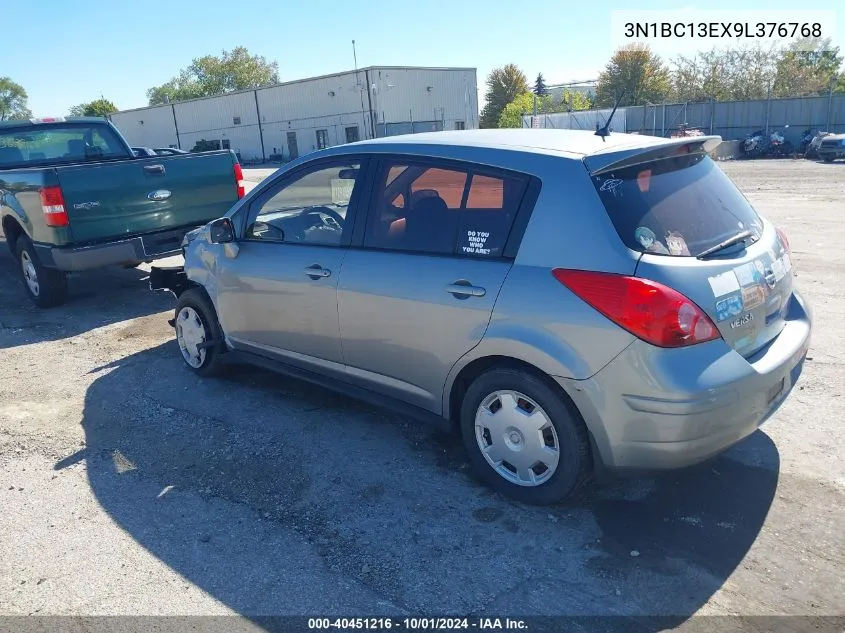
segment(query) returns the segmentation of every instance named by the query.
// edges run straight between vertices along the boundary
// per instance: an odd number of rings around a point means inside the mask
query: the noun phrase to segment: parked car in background
[[[819,158],[826,162],[831,162],[836,159],[845,158],[845,134],[828,134],[821,139],[816,152]]]
[[[134,265],[178,252],[184,233],[226,212],[243,194],[242,171],[231,151],[220,151],[201,155],[137,157],[115,127],[103,118],[0,122],[0,221],[7,245],[13,255],[26,292],[36,305],[45,309],[62,303],[67,295],[66,271],[79,271],[113,264]]]
[[[176,148],[169,148],[154,148],[154,154],[159,155],[166,156],[188,154],[188,151]]]
[[[132,147],[131,149],[134,156],[139,157],[147,157],[156,156],[157,154],[153,149],[145,147]]]
[[[185,235],[185,267],[152,268],[151,289],[170,289],[178,298],[172,322],[182,359],[193,373],[212,375],[226,360],[250,362],[303,378],[460,431],[476,474],[497,490],[528,503],[554,503],[566,498],[586,483],[597,469],[674,468],[704,460],[748,436],[779,407],[797,381],[810,340],[811,320],[807,305],[793,287],[789,245],[783,233],[759,215],[707,154],[719,137],[665,138],[543,129],[443,132],[393,137],[342,145],[299,158],[267,179],[221,218]]]

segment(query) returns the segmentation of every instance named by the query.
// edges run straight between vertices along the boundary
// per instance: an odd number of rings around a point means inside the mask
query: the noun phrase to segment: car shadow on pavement
[[[83,272],[69,277],[69,293],[67,303],[57,307],[45,310],[34,306],[25,292],[15,261],[9,252],[5,240],[0,236],[0,345],[0,349],[49,340],[58,340],[71,337],[102,326],[171,309],[174,303],[172,295],[151,292],[147,283],[148,273],[141,269],[113,267]]]
[[[56,464],[57,471],[85,459],[91,488],[102,508],[137,542],[179,574],[233,610],[257,621],[267,615],[324,615],[353,616],[387,614],[506,616],[548,615],[611,616],[610,630],[658,630],[683,623],[721,587],[752,546],[765,520],[778,483],[779,457],[774,443],[760,431],[722,457],[686,470],[600,485],[574,504],[543,508],[522,506],[500,497],[471,478],[459,440],[308,384],[258,370],[234,368],[224,378],[200,379],[184,368],[173,341],[115,362],[87,390],[83,421],[86,447]]]

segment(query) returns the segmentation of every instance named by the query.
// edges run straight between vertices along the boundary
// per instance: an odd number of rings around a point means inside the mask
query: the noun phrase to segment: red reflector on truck
[[[234,175],[236,183],[237,189],[238,199],[244,198],[245,194],[245,188],[243,182],[244,178],[242,169],[240,163],[234,163]]]
[[[64,203],[63,195],[60,186],[52,186],[43,188],[40,192],[40,196],[42,208],[46,225],[52,227],[63,227],[68,226],[69,222]]]
[[[576,295],[607,318],[644,341],[660,347],[683,347],[719,338],[720,334],[710,318],[696,304],[676,290],[651,280],[608,273],[562,269],[553,269],[553,276]]]

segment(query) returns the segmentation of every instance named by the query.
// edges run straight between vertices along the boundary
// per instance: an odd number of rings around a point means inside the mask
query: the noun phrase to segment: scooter
[[[785,157],[791,155],[794,147],[790,141],[785,140],[785,135],[783,132],[790,126],[786,124],[781,131],[775,130],[770,133],[768,150],[766,153],[774,157]]]
[[[813,139],[813,134],[811,128],[807,128],[802,134],[802,138],[801,142],[799,146],[799,152],[806,157],[811,144]]]
[[[756,158],[763,154],[764,138],[764,132],[761,130],[757,130],[747,135],[743,143],[743,151],[748,158]]]

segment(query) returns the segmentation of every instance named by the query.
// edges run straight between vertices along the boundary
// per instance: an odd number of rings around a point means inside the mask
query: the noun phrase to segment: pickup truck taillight
[[[51,186],[41,189],[40,194],[42,209],[46,225],[52,227],[63,227],[68,226],[69,222],[68,216],[66,211],[62,192],[60,186]]]
[[[234,163],[234,177],[236,182],[238,199],[244,198],[245,194],[245,188],[243,182],[244,178],[242,169],[240,163]]]

